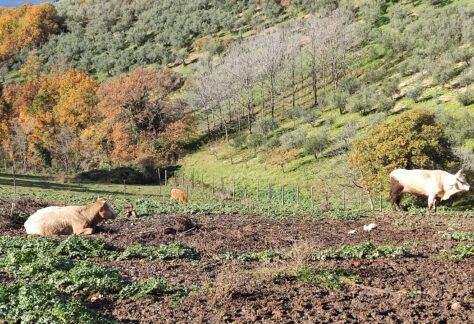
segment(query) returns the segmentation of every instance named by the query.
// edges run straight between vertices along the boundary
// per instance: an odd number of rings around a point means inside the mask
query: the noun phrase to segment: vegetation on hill
[[[48,26],[36,42],[20,44],[1,64],[4,70],[0,106],[0,132],[4,165],[13,159],[21,161],[24,170],[53,168],[68,173],[104,167],[134,166],[152,174],[159,167],[168,167],[190,149],[195,152],[179,161],[186,173],[196,169],[206,177],[225,176],[251,183],[258,179],[281,184],[334,180],[341,185],[353,184],[354,171],[348,159],[355,138],[363,135],[368,127],[392,120],[401,111],[417,108],[431,109],[446,135],[443,150],[452,150],[465,166],[473,164],[473,134],[469,111],[474,101],[472,97],[474,34],[472,15],[474,8],[469,1],[389,2],[375,0],[353,1],[213,1],[189,1],[178,6],[167,2],[112,2],[63,0],[40,8],[48,8]],[[18,9],[1,10],[0,17],[18,23],[22,13],[37,7],[25,6]],[[14,37],[8,36],[0,41],[4,45]]]

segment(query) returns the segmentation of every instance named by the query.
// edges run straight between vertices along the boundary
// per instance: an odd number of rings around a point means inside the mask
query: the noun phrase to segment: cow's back
[[[40,235],[44,236],[48,235],[67,234],[72,234],[72,223],[76,215],[76,206],[67,207],[51,206],[39,210],[30,216],[24,225],[27,234]]]
[[[390,176],[393,180],[397,181],[403,187],[403,191],[421,195],[427,195],[429,191],[433,190],[437,185],[437,180],[438,176],[435,170],[414,170],[398,169],[391,172]]]

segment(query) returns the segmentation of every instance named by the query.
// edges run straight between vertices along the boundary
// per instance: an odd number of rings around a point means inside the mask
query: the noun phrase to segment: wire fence
[[[322,210],[341,209],[345,210],[354,209],[362,210],[368,209],[381,211],[389,206],[382,190],[369,196],[365,191],[360,188],[332,187],[318,184],[310,185],[280,185],[266,181],[245,179],[232,177],[207,177],[194,171],[187,174],[181,172],[164,170],[159,180],[160,185],[176,187],[186,192],[190,200],[195,196],[202,197],[203,193],[207,193],[215,199],[238,202],[246,204],[266,203],[284,206],[290,205],[307,209],[318,209]]]

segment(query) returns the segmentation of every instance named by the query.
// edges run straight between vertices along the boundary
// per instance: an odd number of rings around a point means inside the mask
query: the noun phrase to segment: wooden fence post
[[[259,181],[257,181],[256,196],[256,200],[259,201],[259,190],[260,192],[259,187]]]
[[[195,185],[194,180],[194,169],[192,170],[191,181],[191,189],[194,189],[194,183]]]
[[[168,178],[168,172],[169,171],[165,170],[165,174],[164,185],[167,186]]]
[[[343,198],[342,196],[343,202],[343,210],[347,209],[346,208],[346,202],[345,189],[343,189]]]
[[[224,177],[221,177],[221,192],[223,195],[225,190],[224,185]]]
[[[232,184],[232,200],[235,200],[235,181],[233,181]]]
[[[158,170],[158,182],[160,186],[162,185],[161,178],[161,171],[159,167]]]
[[[182,178],[182,185],[184,188],[185,184],[185,180],[184,171],[181,178]]]
[[[300,192],[299,185],[297,185],[296,190],[296,194],[297,204],[299,207],[300,203]]]
[[[189,199],[189,186],[190,185],[186,184],[186,194],[188,197]]]
[[[310,189],[311,208],[314,209],[314,189],[312,186]]]
[[[215,194],[215,180],[213,176],[212,179],[212,193]]]
[[[244,200],[248,199],[247,198],[247,188],[248,187],[244,186]]]
[[[272,187],[270,183],[268,186],[268,200],[271,201],[272,197]]]
[[[381,212],[383,208],[382,195],[383,184],[381,182],[380,186],[379,199],[379,206],[380,212]]]

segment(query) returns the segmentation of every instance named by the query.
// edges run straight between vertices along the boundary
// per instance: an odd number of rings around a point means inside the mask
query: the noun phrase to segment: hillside
[[[347,59],[340,72],[341,78],[335,90],[331,78],[323,75],[318,86],[318,104],[314,107],[311,77],[311,52],[303,51],[295,56],[295,61],[303,61],[296,86],[292,84],[291,64],[280,69],[276,105],[276,121],[271,123],[268,110],[262,111],[257,101],[253,133],[249,134],[248,128],[239,131],[235,121],[228,119],[228,131],[231,135],[227,142],[223,136],[182,159],[182,172],[189,174],[194,171],[208,179],[223,177],[227,179],[251,186],[255,186],[256,181],[278,185],[296,185],[311,186],[322,183],[332,188],[351,187],[347,154],[353,139],[362,136],[370,125],[389,122],[403,112],[418,108],[426,109],[436,113],[454,147],[465,152],[471,152],[474,147],[473,119],[474,107],[472,83],[474,79],[472,20],[473,4],[467,1],[439,2],[409,2],[391,3],[384,7],[378,2],[369,2],[357,7],[352,7],[354,14],[351,24],[356,30],[347,52]],[[465,168],[472,168],[467,159],[463,160]],[[294,105],[292,98],[295,87],[296,99]],[[214,110],[215,117],[219,119],[219,111]],[[268,105],[270,98],[264,97]],[[259,91],[256,85],[257,100]]]
[[[353,1],[189,1],[176,7],[167,2],[62,0],[54,3],[0,10],[2,16],[0,40],[2,97],[0,101],[0,136],[4,166],[21,161],[21,172],[47,172],[71,174],[92,169],[134,166],[151,179],[157,178],[157,168],[178,168],[183,175],[200,174],[208,181],[219,178],[255,186],[255,182],[309,186],[321,182],[336,187],[350,183],[348,158],[353,140],[364,135],[369,126],[392,121],[405,111],[420,108],[435,112],[444,127],[453,149],[464,157],[462,161],[451,161],[457,166],[462,162],[469,170],[474,146],[472,83],[474,79],[473,56],[473,4],[469,1],[388,2],[373,0]],[[25,30],[35,31],[29,38]]]

